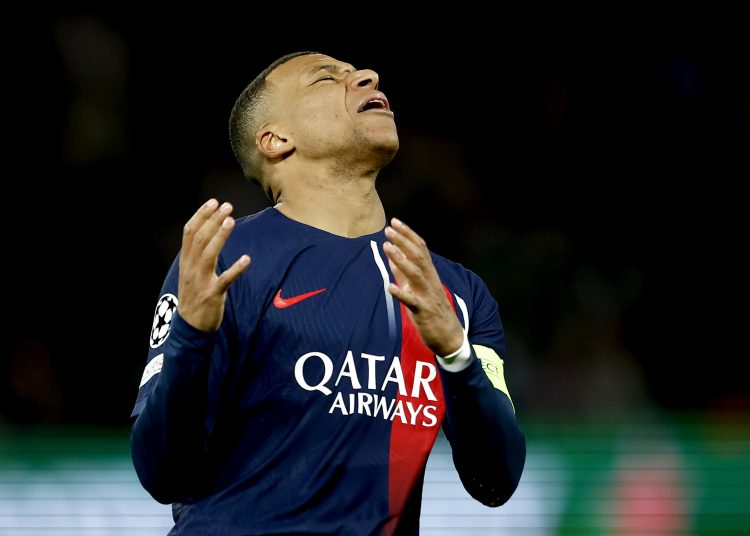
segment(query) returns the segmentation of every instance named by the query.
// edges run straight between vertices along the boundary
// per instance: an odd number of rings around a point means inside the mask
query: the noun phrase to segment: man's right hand
[[[233,207],[228,203],[220,204],[214,199],[210,199],[194,214],[184,227],[179,263],[178,310],[181,317],[192,326],[203,331],[216,331],[221,324],[227,292],[228,288],[250,264],[250,257],[244,254],[229,268],[220,275],[215,275],[219,255],[234,226],[234,220],[230,215]]]

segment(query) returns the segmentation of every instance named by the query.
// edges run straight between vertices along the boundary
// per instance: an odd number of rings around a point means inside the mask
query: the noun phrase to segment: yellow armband
[[[502,392],[511,399],[507,386],[504,376],[504,362],[494,350],[488,347],[480,345],[472,345],[485,373],[494,387]]]

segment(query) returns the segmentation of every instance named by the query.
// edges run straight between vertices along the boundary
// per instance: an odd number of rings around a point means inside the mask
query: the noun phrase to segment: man
[[[525,447],[503,377],[504,337],[497,306],[479,277],[461,266],[429,252],[419,235],[394,217],[389,226],[374,184],[377,174],[394,157],[399,145],[393,114],[386,96],[378,90],[379,75],[318,53],[297,53],[278,59],[241,93],[229,118],[231,144],[246,177],[260,184],[276,205],[234,222],[230,204],[209,200],[185,225],[181,252],[167,276],[156,310],[148,359],[135,408],[131,444],[134,464],[143,486],[159,502],[181,504],[172,534],[418,534],[422,484],[426,461],[441,424],[452,446],[454,461],[466,490],[489,507],[505,503],[518,485],[525,458]]]

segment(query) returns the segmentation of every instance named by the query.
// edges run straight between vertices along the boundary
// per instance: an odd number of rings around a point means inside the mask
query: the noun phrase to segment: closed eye
[[[316,83],[327,80],[335,80],[335,78],[334,77],[329,75],[330,76],[327,76],[320,78],[314,82]]]

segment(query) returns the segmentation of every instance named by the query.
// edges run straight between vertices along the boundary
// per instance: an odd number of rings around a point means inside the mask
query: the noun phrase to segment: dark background
[[[396,26],[371,18],[341,24],[300,19],[304,31],[290,32],[289,21],[276,17],[101,12],[35,15],[11,21],[6,43],[6,216],[6,347],[0,359],[0,422],[126,424],[145,362],[149,329],[162,280],[178,250],[182,223],[211,195],[233,202],[240,216],[268,206],[261,190],[243,181],[227,140],[227,121],[234,99],[258,72],[279,56],[297,50],[318,50],[359,67],[375,68],[396,115],[402,149],[378,181],[387,213],[404,219],[424,236],[432,250],[464,264],[482,276],[499,302],[508,340],[506,376],[517,407],[527,414],[557,412],[579,416],[652,410],[748,411],[750,383],[743,373],[746,359],[745,227],[750,149],[750,53],[732,39],[651,39],[602,27],[592,35],[571,26],[511,31],[513,22],[482,28],[457,21],[449,29],[420,22]]]

